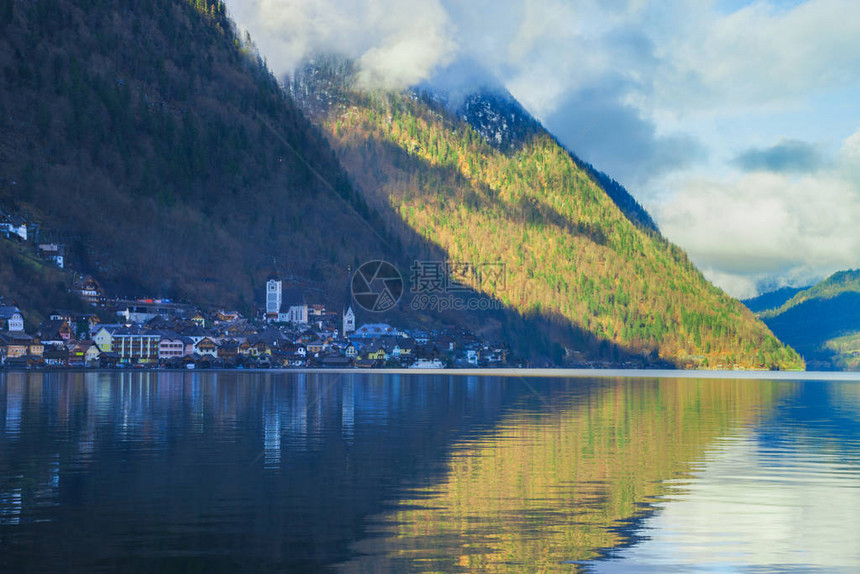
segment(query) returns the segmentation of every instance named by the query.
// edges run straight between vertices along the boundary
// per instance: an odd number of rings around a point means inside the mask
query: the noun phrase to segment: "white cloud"
[[[738,296],[751,296],[757,283],[772,276],[781,276],[788,282],[801,283],[837,270],[860,266],[860,157],[860,129],[845,142],[835,160],[835,168],[827,172],[820,171],[798,176],[784,173],[762,172],[739,174],[723,179],[693,178],[679,182],[677,192],[657,209],[657,218],[663,232],[673,241],[685,247],[693,259],[717,285]]]
[[[455,29],[442,5],[435,0],[228,0],[228,6],[240,25],[248,28],[273,71],[279,75],[291,72],[306,58],[319,54],[336,54],[359,60],[366,82],[393,88],[412,85],[428,78],[438,66],[450,61],[457,49],[453,36]]]
[[[860,19],[855,17],[857,8],[855,0],[809,0],[786,10],[766,1],[757,1],[731,14],[721,16],[710,2],[670,2],[663,6],[669,10],[681,4],[685,18],[674,30],[663,30],[664,38],[656,38],[662,63],[653,93],[636,93],[639,102],[664,112],[687,113],[716,109],[723,111],[757,109],[797,101],[807,96],[860,81]]]

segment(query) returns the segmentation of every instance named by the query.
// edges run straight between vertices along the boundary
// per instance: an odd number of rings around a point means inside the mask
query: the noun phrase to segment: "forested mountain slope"
[[[42,239],[66,243],[70,263],[81,273],[92,273],[115,294],[178,297],[204,304],[235,306],[251,312],[266,275],[275,267],[342,299],[347,266],[387,252],[362,201],[356,196],[329,145],[282,90],[246,39],[240,38],[221,3],[184,0],[46,0],[19,2],[3,0],[0,10],[0,208],[38,222]]]
[[[421,252],[423,240],[442,250],[450,260],[476,263],[497,262],[505,264],[508,278],[503,286],[472,283],[472,287],[498,299],[525,316],[542,316],[570,324],[602,341],[626,350],[661,357],[683,365],[801,368],[803,363],[796,353],[782,345],[750,311],[705,280],[684,252],[645,226],[634,224],[585,170],[543,129],[536,129],[529,140],[511,150],[490,145],[474,128],[432,98],[413,91],[394,93],[367,93],[351,88],[349,64],[327,62],[311,67],[291,80],[291,91],[325,129],[340,158],[369,203],[387,222],[387,231],[401,237],[408,252]]]

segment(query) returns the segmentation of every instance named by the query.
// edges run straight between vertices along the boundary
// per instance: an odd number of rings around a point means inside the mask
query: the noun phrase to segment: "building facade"
[[[23,316],[19,309],[15,306],[0,306],[0,330],[5,330],[11,332],[24,332],[24,323]]]
[[[280,312],[282,301],[282,282],[278,279],[270,278],[266,284],[266,314],[268,318],[276,317]]]
[[[114,333],[112,339],[112,349],[119,357],[120,362],[126,364],[146,364],[157,363],[159,356],[160,334],[134,329],[121,329]]]
[[[343,328],[342,333],[343,337],[347,337],[356,330],[355,323],[355,314],[351,306],[348,306],[345,311],[343,317]]]

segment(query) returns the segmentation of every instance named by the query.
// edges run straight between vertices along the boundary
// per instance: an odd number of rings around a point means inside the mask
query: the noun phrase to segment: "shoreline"
[[[571,378],[622,378],[731,379],[801,381],[860,381],[860,372],[840,371],[750,371],[642,369],[569,369],[539,368],[485,368],[441,369],[381,368],[367,369],[351,368],[347,369],[329,368],[261,369],[147,369],[131,368],[127,369],[77,368],[40,368],[36,369],[0,369],[0,374],[49,373],[180,373],[194,374],[203,373],[304,374],[321,374],[344,375],[356,374],[377,375],[437,375],[469,377],[479,376],[484,377]]]

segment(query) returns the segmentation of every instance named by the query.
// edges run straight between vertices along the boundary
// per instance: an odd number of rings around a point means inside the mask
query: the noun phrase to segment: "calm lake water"
[[[300,571],[385,572],[546,571],[573,572],[860,572],[860,382],[649,378],[542,378],[421,375],[194,372],[91,373],[0,373],[0,572],[255,572]]]

